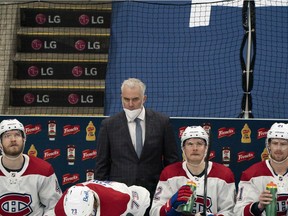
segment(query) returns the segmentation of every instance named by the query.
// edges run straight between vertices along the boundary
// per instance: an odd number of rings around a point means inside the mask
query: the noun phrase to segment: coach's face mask
[[[124,108],[123,109],[127,117],[133,121],[138,117],[142,110],[142,108],[131,110]]]

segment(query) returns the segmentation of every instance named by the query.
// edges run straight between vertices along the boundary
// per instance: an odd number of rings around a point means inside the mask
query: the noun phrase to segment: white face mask
[[[130,117],[131,121],[133,121],[138,117],[142,110],[142,108],[137,109],[133,110],[128,110],[130,109],[123,108],[124,111],[128,117],[129,119]]]

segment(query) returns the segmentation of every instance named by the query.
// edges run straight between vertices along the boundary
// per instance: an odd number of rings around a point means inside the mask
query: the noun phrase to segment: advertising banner
[[[29,61],[14,61],[14,75],[16,79],[76,79],[83,79],[104,80],[106,75],[107,62],[91,62],[81,61],[77,62],[73,61],[74,62],[68,61],[58,61],[60,62],[53,61],[49,62],[41,61],[34,62],[36,61],[27,62]]]
[[[88,9],[86,8],[82,10],[78,8],[72,9],[56,9],[50,10],[52,9],[38,8],[20,8],[21,20],[21,26],[32,27],[89,27],[106,28],[110,28],[111,16],[111,10],[106,11],[102,11],[95,9]],[[69,14],[69,16],[66,15]]]
[[[44,107],[52,107],[50,106],[57,107],[104,107],[104,91],[96,89],[88,90],[66,89],[42,89],[10,88],[10,106],[18,106],[33,107],[37,106]]]
[[[105,117],[80,117],[38,116],[0,116],[0,121],[5,119],[16,118],[24,124],[27,135],[27,140],[24,153],[41,158],[52,164],[59,181],[62,191],[74,184],[94,178],[95,159],[97,156],[96,144],[101,122]],[[180,136],[186,126],[199,125],[204,127],[206,131],[210,133],[211,137],[210,143],[211,147],[210,160],[223,164],[231,168],[235,175],[236,182],[238,183],[242,172],[254,163],[267,159],[268,155],[265,146],[266,135],[268,130],[274,122],[282,122],[287,123],[287,120],[262,120],[230,119],[213,119],[191,118],[171,118],[171,122],[173,126],[175,135],[178,145],[179,157],[182,153],[180,146]]]
[[[41,35],[31,35],[21,34],[17,35],[17,52],[40,53],[88,53],[107,54],[109,47],[109,35],[103,34],[97,34],[85,36],[85,35],[78,36],[74,34],[70,33],[69,35],[65,35],[64,33],[60,34],[46,35],[45,33],[41,33]]]

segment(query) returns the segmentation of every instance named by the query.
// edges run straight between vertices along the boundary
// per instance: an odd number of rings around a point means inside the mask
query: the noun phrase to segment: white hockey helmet
[[[4,155],[5,155],[2,144],[2,134],[8,131],[13,130],[19,130],[21,131],[24,138],[26,141],[26,134],[25,129],[22,123],[20,122],[16,119],[9,119],[7,120],[3,120],[0,124],[0,152]],[[24,143],[22,153],[24,150],[25,144],[25,140]]]
[[[269,145],[270,140],[274,138],[275,139],[284,139],[288,140],[288,124],[282,123],[274,123],[268,131],[267,133],[266,144],[266,148],[269,154],[270,161],[271,160],[275,162],[275,163],[280,164],[284,162],[288,159],[288,157],[281,161],[277,161],[273,159],[271,155],[271,151]]]
[[[26,136],[25,129],[22,123],[20,122],[16,119],[9,119],[7,120],[3,120],[0,124],[0,136],[2,136],[2,134],[8,131],[13,130],[20,130],[23,134],[23,135],[26,140]]]
[[[284,123],[274,123],[268,131],[267,134],[267,142],[272,138],[276,138],[287,139],[288,141],[288,125]]]
[[[200,138],[205,140],[207,145],[209,144],[209,137],[206,131],[200,126],[188,126],[184,131],[181,136],[181,147],[183,147],[184,143],[187,139],[194,138]]]
[[[94,207],[95,198],[94,193],[91,189],[86,186],[72,186],[72,187],[68,189],[67,193],[64,198],[64,210],[67,216],[89,216],[93,213]]]

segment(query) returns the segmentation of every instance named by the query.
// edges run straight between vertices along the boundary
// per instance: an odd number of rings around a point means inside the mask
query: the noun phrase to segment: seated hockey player
[[[234,175],[230,169],[221,164],[209,161],[207,165],[207,185],[206,203],[204,203],[205,194],[204,193],[205,171],[206,163],[205,159],[207,154],[209,143],[209,137],[205,130],[200,126],[191,126],[186,128],[181,137],[181,149],[182,147],[184,161],[175,163],[166,167],[162,172],[154,196],[150,213],[151,216],[163,216],[200,215],[204,211],[205,215],[219,215],[232,216],[235,203],[235,184]],[[191,212],[183,212],[182,206],[187,203],[192,194],[194,202],[192,206]],[[186,183],[192,181],[196,188],[196,190],[191,190],[190,186]],[[204,206],[204,205],[206,205],[206,212]]]
[[[146,210],[150,204],[150,194],[147,189],[143,187],[134,185],[129,187],[125,184],[116,182],[108,181],[104,181],[92,180],[86,182],[77,184],[71,187],[63,193],[63,195],[60,199],[56,205],[55,210],[56,216],[109,216],[125,216],[129,215],[138,216],[143,216]]]

